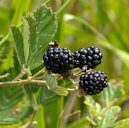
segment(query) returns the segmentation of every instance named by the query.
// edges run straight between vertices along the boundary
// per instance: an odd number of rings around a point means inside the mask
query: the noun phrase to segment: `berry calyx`
[[[93,72],[88,72],[88,73],[81,76],[80,79],[79,85],[82,90],[88,95],[92,95],[100,93],[104,88],[108,86],[107,81],[107,77],[105,73],[100,71],[97,71]]]

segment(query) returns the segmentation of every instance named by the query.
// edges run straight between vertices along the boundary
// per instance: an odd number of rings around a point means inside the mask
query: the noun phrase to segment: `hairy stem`
[[[24,84],[22,85],[26,84],[33,83],[41,85],[46,84],[46,81],[44,80],[30,80],[26,79],[26,80],[12,81],[2,82],[0,82],[0,86],[8,86],[18,84],[22,84],[20,85]]]

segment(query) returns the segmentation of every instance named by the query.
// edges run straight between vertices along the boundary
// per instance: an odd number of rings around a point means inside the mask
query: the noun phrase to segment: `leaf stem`
[[[44,68],[42,69],[35,74],[30,78],[31,80],[35,78],[41,74],[44,73],[45,69],[44,71]]]

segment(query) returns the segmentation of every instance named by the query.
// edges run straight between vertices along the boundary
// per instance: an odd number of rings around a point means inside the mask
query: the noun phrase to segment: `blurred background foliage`
[[[58,30],[55,39],[59,42],[62,47],[67,47],[74,51],[78,50],[79,48],[88,46],[90,45],[94,45],[99,47],[104,55],[103,60],[101,65],[96,68],[105,71],[109,79],[115,79],[119,83],[123,82],[123,89],[125,90],[125,94],[121,96],[119,100],[116,104],[121,106],[122,110],[119,118],[122,119],[129,117],[129,57],[129,29],[128,25],[129,21],[129,0],[74,0],[69,1],[65,9],[59,14],[58,19]],[[0,30],[1,40],[3,36],[8,38],[8,34],[10,30],[10,25],[20,25],[22,17],[23,16],[28,14],[34,10],[46,1],[44,0],[0,0]],[[49,111],[48,114],[54,113],[52,119],[56,120],[54,116],[59,115],[58,110],[62,111],[63,105],[63,101],[67,108],[70,104],[72,107],[72,111],[76,112],[69,116],[84,114],[83,111],[76,111],[80,109],[84,110],[84,106],[83,104],[84,98],[77,98],[74,93],[70,95],[70,96],[64,99],[60,99],[55,102],[54,103],[44,107],[44,109],[41,108],[40,112],[37,115],[36,118],[41,126],[45,128],[44,123],[38,118],[42,117],[41,112],[47,111],[47,107],[51,109],[55,106],[57,106],[57,109]],[[2,73],[6,70],[15,65],[12,58],[13,54],[13,46],[11,42],[7,40],[4,44],[0,43],[0,72]],[[57,10],[67,1],[63,0],[49,0],[46,5],[51,7],[53,11],[57,12]],[[53,124],[57,121],[53,121],[49,127],[55,126],[57,124]],[[74,128],[77,124],[76,123],[68,127],[70,128]],[[49,125],[50,120],[48,117],[47,121]],[[59,105],[62,105],[62,107],[58,108]],[[72,122],[72,118],[68,123]],[[94,98],[102,100],[97,97]],[[83,118],[81,121],[83,124]],[[22,91],[20,95],[22,95]],[[19,103],[19,105],[23,103]]]

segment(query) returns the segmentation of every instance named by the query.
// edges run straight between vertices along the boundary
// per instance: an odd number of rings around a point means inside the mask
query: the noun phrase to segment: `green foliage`
[[[21,112],[15,112],[15,108],[13,111],[13,109],[9,109],[5,111],[0,112],[1,115],[0,120],[0,124],[3,125],[9,125],[17,123],[20,121],[24,120],[31,114],[32,114],[33,111],[32,108],[28,107],[24,107],[22,111],[22,109],[18,110]]]
[[[24,53],[24,49],[22,49],[23,47],[23,39],[22,34],[19,29],[20,28],[18,28],[14,26],[13,28],[12,26],[12,31],[13,35],[14,43],[15,48],[18,60],[20,65],[25,64],[25,58]]]
[[[114,128],[126,128],[124,127],[128,128],[129,126],[129,119],[128,118],[117,122],[113,127]]]
[[[128,1],[126,0],[121,1],[113,0],[92,0],[89,2],[86,0],[73,1],[67,0],[62,0],[61,2],[53,0],[42,1],[30,0],[25,1],[21,0],[18,1],[14,0],[9,1],[9,0],[0,2],[0,34],[4,35],[7,34],[6,36],[1,36],[0,41],[0,83],[8,81],[10,84],[1,86],[0,87],[0,128],[26,127],[34,127],[35,120],[37,123],[36,128],[80,128],[129,128],[129,119],[124,117],[129,117],[128,100],[129,85],[128,87],[129,80],[128,78],[129,74],[128,70],[129,68],[129,39],[128,32],[129,34],[128,25],[129,20]],[[115,79],[110,81],[109,82],[109,87],[104,89],[104,91],[98,95],[94,96],[84,96],[78,99],[76,91],[74,93],[67,91],[74,88],[72,81],[68,79],[67,80],[56,74],[47,74],[42,63],[42,57],[49,45],[49,42],[55,39],[58,41],[62,47],[67,47],[74,51],[81,47],[85,47],[89,45],[98,45],[102,51],[104,56],[104,62],[97,68],[104,70],[108,75],[108,79]],[[55,12],[50,8],[43,4],[39,7],[40,3],[45,2],[54,9]],[[37,5],[39,8],[26,17],[26,15],[29,11],[34,10]],[[9,30],[9,26],[11,26],[11,33]],[[78,78],[73,80],[78,82]],[[79,114],[76,116],[76,111]],[[15,84],[10,83],[14,82]]]
[[[55,77],[51,75],[47,75],[46,77],[46,81],[48,88],[49,89],[57,94],[57,95],[66,96],[68,95],[68,92],[66,88],[59,86],[58,87],[58,83]]]
[[[40,91],[39,93],[39,97],[38,102],[44,105],[46,105],[58,99],[60,97],[58,95],[53,92],[49,90],[48,89],[46,86],[43,86]]]
[[[12,68],[11,75],[13,71],[13,75],[8,79],[11,80],[20,76],[20,77],[24,76],[25,78],[24,73],[29,73],[29,68],[31,69],[38,68],[42,63],[41,59],[48,46],[49,43],[52,39],[56,31],[56,27],[55,16],[51,9],[46,7],[43,5],[36,11],[29,16],[23,18],[23,23],[19,26],[21,27],[12,26],[11,29],[12,34],[14,43],[15,53],[16,53],[14,66],[17,66],[14,68]],[[36,104],[37,100],[35,100],[36,97],[34,93],[33,94],[33,89],[34,85],[26,85],[26,87],[21,88],[20,86],[16,85],[17,86],[13,86],[1,87],[0,92],[1,90],[0,96],[1,94],[0,105],[0,112],[2,115],[0,120],[0,124],[13,124],[23,120],[24,119],[29,116],[32,112],[32,108],[37,110]],[[23,100],[23,97],[26,97],[29,102],[29,107],[20,110],[21,112],[19,113],[15,113],[17,114],[13,117],[12,113],[13,109],[19,102],[19,101]],[[8,56],[10,52],[10,46],[8,41],[4,42],[2,42],[1,49],[1,58]],[[21,67],[21,72],[18,76],[19,71],[20,72],[19,68]],[[40,97],[41,98],[42,94],[43,95],[41,90]],[[7,117],[7,112],[8,114],[11,113]],[[44,98],[42,102],[44,102]],[[16,67],[19,66],[20,64],[20,67]],[[9,78],[5,79],[6,80]]]
[[[86,117],[82,118],[76,122],[67,127],[70,128],[79,128],[77,127],[82,128],[83,128],[87,125],[88,127],[88,121]]]
[[[21,60],[20,64],[22,65],[24,64],[31,69],[32,69],[36,68],[42,64],[41,57],[42,59],[42,56],[46,50],[50,41],[51,41],[56,31],[55,15],[52,12],[49,8],[46,8],[43,4],[39,9],[29,16],[23,18],[23,35],[22,32],[16,27],[12,27],[12,32],[14,40],[14,44],[16,52],[17,52],[18,60]],[[21,49],[22,46],[25,49]],[[19,44],[20,42],[20,46]]]
[[[122,81],[117,82],[114,80],[109,82],[109,87],[105,89],[107,91],[103,91],[100,95],[100,98],[99,99],[101,103],[103,106],[106,106],[110,103],[108,102],[113,102],[120,97],[122,97],[124,94],[123,85]]]
[[[102,120],[99,122],[98,127],[99,128],[107,128],[112,126],[116,120],[117,119],[116,116],[120,111],[120,107],[116,106],[114,106],[109,109],[111,110],[106,111],[103,116]]]
[[[12,51],[13,47],[11,43],[7,40],[3,43],[3,37],[0,37],[0,72],[1,72],[6,69],[7,69],[11,66],[13,65],[13,61],[11,57],[12,57]]]
[[[67,127],[69,128],[75,128],[79,126],[79,124],[81,128],[82,127],[88,126],[88,128],[90,127],[101,128],[107,128],[111,127],[116,123],[117,117],[121,110],[119,106],[114,104],[118,101],[119,98],[123,96],[122,89],[122,84],[118,83],[113,86],[114,82],[113,80],[112,82],[108,83],[110,84],[108,88],[107,88],[100,94],[99,95],[99,101],[101,102],[94,101],[96,100],[92,98],[94,97],[88,96],[86,96],[85,99],[84,103],[85,105],[85,114],[78,122],[74,122]]]

